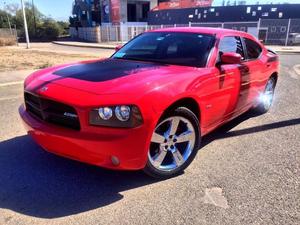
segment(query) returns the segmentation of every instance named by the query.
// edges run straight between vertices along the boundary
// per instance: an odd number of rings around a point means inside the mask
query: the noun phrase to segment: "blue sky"
[[[72,9],[72,4],[73,0],[33,0],[36,6],[44,15],[53,17],[54,18],[60,20],[68,20],[69,16],[71,15]],[[0,8],[3,8],[4,4],[5,1],[7,3],[5,4],[16,3],[20,4],[21,0],[0,0]],[[32,2],[32,0],[23,0],[26,2]]]
[[[72,4],[73,0],[34,0],[34,2],[37,7],[41,12],[47,16],[50,16],[56,19],[61,20],[67,20],[71,14]],[[248,5],[249,4],[256,4],[257,1],[261,4],[271,3],[272,2],[273,4],[278,3],[288,2],[291,3],[300,3],[300,0],[247,0]],[[0,0],[0,8],[3,8],[4,4],[5,1],[7,3],[5,4],[14,3],[19,3],[20,5],[20,0]],[[215,0],[213,4],[214,5],[221,5],[223,1],[224,0]],[[25,2],[30,2],[33,0],[25,0]],[[234,2],[234,0],[229,1]],[[227,0],[224,1],[227,2]]]

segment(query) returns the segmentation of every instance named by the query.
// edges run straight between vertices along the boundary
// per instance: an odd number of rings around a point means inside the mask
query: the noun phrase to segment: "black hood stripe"
[[[134,61],[119,59],[106,59],[106,60],[83,64],[76,65],[61,69],[54,72],[53,74],[66,78],[71,78],[88,81],[95,82],[102,82],[130,75],[135,74],[144,70],[153,69],[157,69],[164,65],[161,64],[148,62],[142,62]]]

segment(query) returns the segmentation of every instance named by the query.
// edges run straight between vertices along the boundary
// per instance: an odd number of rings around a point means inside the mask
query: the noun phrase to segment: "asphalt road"
[[[300,55],[281,55],[281,73],[276,92],[274,105],[269,113],[258,117],[252,113],[247,113],[203,139],[203,146],[192,164],[183,175],[164,181],[156,181],[139,172],[113,172],[55,156],[42,150],[25,133],[18,115],[17,108],[22,102],[22,83],[2,83],[0,88],[0,224],[196,224],[286,224],[300,224],[300,107],[300,65]]]

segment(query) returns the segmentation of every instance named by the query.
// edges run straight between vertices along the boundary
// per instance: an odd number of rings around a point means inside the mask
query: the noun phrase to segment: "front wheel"
[[[195,157],[200,144],[200,135],[199,122],[195,114],[188,109],[183,107],[179,107],[170,114],[160,120],[153,133],[148,154],[148,160],[144,170],[147,174],[156,178],[163,179],[178,175],[183,172],[184,169],[188,167]]]

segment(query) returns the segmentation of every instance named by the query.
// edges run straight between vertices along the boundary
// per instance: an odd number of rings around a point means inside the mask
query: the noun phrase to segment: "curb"
[[[54,44],[65,46],[79,47],[90,48],[108,49],[115,49],[116,46],[110,45],[96,45],[98,44],[92,45],[79,44],[63,43],[55,41],[52,41],[53,45]]]

